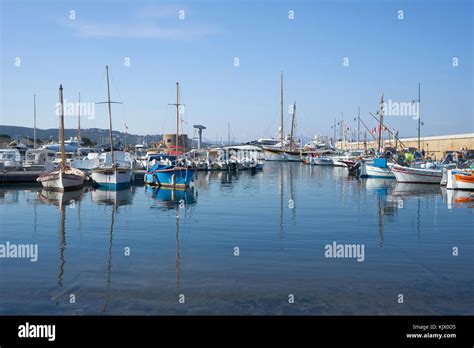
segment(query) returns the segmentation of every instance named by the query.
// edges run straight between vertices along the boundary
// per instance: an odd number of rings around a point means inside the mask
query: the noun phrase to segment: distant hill
[[[123,133],[125,132],[113,131],[114,142],[125,144],[137,144],[145,142],[145,143],[158,142],[162,140],[162,135],[158,134],[154,135],[145,135],[147,136]],[[27,127],[0,125],[0,135],[6,135],[11,136],[12,140],[17,139],[33,138],[34,129]],[[90,128],[88,129],[81,129],[81,137],[86,137],[99,145],[104,144],[108,144],[109,130],[107,129]],[[44,142],[48,142],[51,140],[58,141],[59,132],[58,128],[48,129],[41,129],[37,128],[36,133],[37,139],[40,139]],[[77,129],[65,129],[65,138],[68,139],[77,136]]]

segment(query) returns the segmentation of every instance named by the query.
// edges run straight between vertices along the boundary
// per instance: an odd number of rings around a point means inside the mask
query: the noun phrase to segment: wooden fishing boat
[[[375,158],[371,164],[367,163],[363,164],[365,171],[363,176],[366,177],[376,178],[393,179],[395,178],[395,176],[387,162],[386,158]]]
[[[451,169],[447,171],[447,183],[446,188],[456,190],[474,190],[474,170],[465,170]]]
[[[170,167],[162,168],[157,169],[154,173],[156,178],[157,183],[161,186],[168,187],[183,189],[188,188],[193,180],[194,170],[189,168],[185,166],[180,165],[181,160],[177,157]],[[176,82],[176,103],[171,105],[176,105],[176,142],[175,146],[176,152],[176,156],[178,156],[179,142],[179,106],[181,105],[179,102],[179,82]]]
[[[40,182],[45,190],[62,191],[70,191],[79,189],[83,186],[85,178],[85,174],[81,171],[77,169],[68,167],[66,163],[64,139],[64,121],[63,98],[63,88],[60,84],[59,91],[60,123],[61,160],[60,165],[60,169],[58,170],[48,172],[38,177],[36,181]]]
[[[442,168],[426,168],[410,167],[406,167],[396,164],[394,164],[392,168],[393,173],[398,182],[405,183],[439,184],[441,183],[443,173],[442,172]]]

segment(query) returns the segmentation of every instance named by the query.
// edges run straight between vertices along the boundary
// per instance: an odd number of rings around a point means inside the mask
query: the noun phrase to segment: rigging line
[[[270,128],[274,128],[274,126],[278,120],[277,121],[277,116],[279,116],[279,110],[275,110],[272,118],[263,129],[262,136],[264,138],[269,134],[269,130]]]
[[[109,73],[110,77],[112,81],[112,85],[117,93],[119,97],[119,101],[122,102],[124,101],[122,99],[120,93],[117,87],[117,85],[114,78],[113,74]]]
[[[305,116],[304,112],[302,113],[300,109],[298,119],[300,124],[300,128],[304,131],[304,130],[308,130],[313,129],[313,125],[312,127],[308,122],[307,124],[307,118],[305,118]],[[295,118],[295,124],[297,120]],[[303,134],[302,134],[303,136],[305,135]]]
[[[229,128],[231,137],[231,141],[234,142],[235,137],[231,126],[230,125],[229,123]]]
[[[93,92],[91,84],[89,84],[84,88],[81,87],[79,91],[80,92],[82,97],[84,97],[84,101],[88,99],[86,98],[85,98],[88,94],[89,92]],[[95,78],[91,79],[92,81],[99,80],[99,74],[97,73],[98,76]],[[103,78],[105,77],[105,73],[101,70],[102,71],[100,74]],[[102,84],[102,82],[100,86],[104,85]]]
[[[170,98],[169,97],[167,106],[165,110],[165,118],[164,116],[161,132],[162,135],[165,134],[165,129],[166,123],[168,116],[169,107],[172,102],[172,98]]]
[[[188,134],[189,132],[187,113],[187,108],[185,108],[183,116],[181,118],[181,129],[186,132],[183,134]]]
[[[188,121],[188,116],[187,118],[188,113],[187,106],[185,101],[183,97],[183,87],[180,85],[179,93],[179,97],[180,103],[183,107],[184,112],[182,115],[184,116],[181,116],[181,112],[180,115],[180,121],[181,119],[180,125],[181,129],[186,131],[185,134],[189,134]]]
[[[114,87],[115,91],[117,94],[122,107],[122,116],[124,124],[125,125],[127,124],[127,120],[125,111],[125,107],[120,92],[119,92],[117,84],[112,73],[110,75],[112,82],[112,86]]]
[[[94,99],[94,105],[97,101],[100,93],[101,92],[105,85],[105,81],[106,73],[105,71],[102,71],[102,78],[96,95]],[[92,120],[93,125],[93,129],[96,129],[96,118],[95,116]],[[99,144],[100,140],[101,139],[97,139],[97,144]],[[93,138],[93,130],[91,133],[91,138]]]
[[[102,78],[97,92],[96,96],[94,100],[94,104],[97,101],[99,94],[102,90],[102,89],[104,86],[105,78],[105,74],[107,73],[103,72],[102,73]]]
[[[277,128],[276,125],[277,121],[277,116],[279,112],[278,110],[275,110],[272,117],[264,126],[262,130],[262,138],[266,138],[268,136],[272,138],[273,138],[274,132],[270,133],[270,128],[273,129],[279,129],[280,125],[279,124]],[[280,131],[276,132],[279,133],[279,132]]]

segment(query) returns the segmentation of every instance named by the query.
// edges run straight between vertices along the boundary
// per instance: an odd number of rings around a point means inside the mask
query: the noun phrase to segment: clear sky
[[[127,122],[130,134],[174,133],[173,106],[176,81],[180,81],[182,101],[186,104],[187,133],[193,134],[192,124],[207,125],[204,135],[208,139],[227,138],[228,121],[235,140],[244,141],[277,135],[279,119],[279,73],[283,70],[285,83],[285,110],[292,101],[297,101],[297,135],[311,136],[317,133],[331,135],[334,118],[343,116],[354,128],[358,105],[362,118],[370,128],[376,123],[368,114],[377,110],[381,92],[394,102],[410,102],[418,97],[418,82],[421,82],[421,116],[424,123],[422,134],[433,135],[474,132],[473,99],[473,2],[468,0],[429,1],[425,0],[393,1],[364,0],[324,1],[211,1],[205,0],[183,1],[45,1],[1,0],[2,37],[1,58],[1,125],[33,126],[33,93],[37,95],[38,128],[57,128],[56,108],[58,83],[63,83],[66,101],[75,101],[79,92],[86,103],[106,100],[104,75],[105,65],[109,65],[112,78],[112,99],[125,103],[113,106],[114,129],[124,131]],[[415,135],[417,122],[412,117],[386,116],[390,126],[399,129],[401,137]],[[82,127],[108,128],[106,107],[97,105],[95,119],[83,118]],[[65,127],[75,127],[76,119],[68,118]],[[234,57],[239,57],[240,66],[234,67]],[[123,64],[128,56],[131,66]],[[289,115],[284,111],[288,129]],[[346,56],[350,66],[343,65]]]

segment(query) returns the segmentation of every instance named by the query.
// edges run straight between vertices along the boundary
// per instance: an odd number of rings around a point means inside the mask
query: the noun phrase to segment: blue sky
[[[28,126],[33,124],[33,93],[37,94],[38,128],[50,128],[58,126],[54,111],[59,83],[63,84],[66,101],[75,101],[80,91],[84,102],[105,101],[104,67],[108,63],[113,81],[112,98],[125,103],[113,107],[114,129],[124,131],[127,122],[130,134],[170,133],[174,131],[173,108],[167,104],[174,102],[175,82],[180,80],[182,100],[186,105],[187,132],[193,135],[192,124],[204,124],[209,128],[203,132],[208,139],[227,138],[228,121],[235,139],[242,141],[277,135],[279,116],[279,74],[283,69],[285,82],[285,106],[297,101],[297,134],[311,136],[317,133],[332,135],[331,125],[343,112],[345,120],[355,126],[353,119],[360,105],[362,118],[370,128],[376,123],[367,113],[377,111],[381,91],[387,99],[405,103],[417,98],[418,81],[422,84],[421,116],[424,123],[422,134],[429,135],[473,132],[473,6],[471,1],[374,1],[363,0],[327,1],[209,1],[205,0],[165,2],[159,1],[24,1],[2,0],[1,124]],[[387,122],[403,136],[415,136],[417,121],[410,117],[387,116]],[[83,119],[82,126],[108,128],[105,106],[96,106],[96,119]],[[76,119],[68,118],[65,127],[75,127]],[[185,20],[179,20],[179,10],[185,10]],[[349,57],[349,67],[343,67],[343,57]],[[125,57],[130,57],[130,67],[123,66]],[[234,57],[240,58],[240,67],[234,67]],[[21,67],[14,66],[16,57],[21,58]],[[287,18],[290,10],[294,10],[294,19]],[[403,10],[403,20],[398,19],[398,10]],[[459,64],[453,68],[453,57],[457,57]],[[75,19],[69,19],[71,9],[75,12]],[[288,130],[289,116],[285,113]]]

